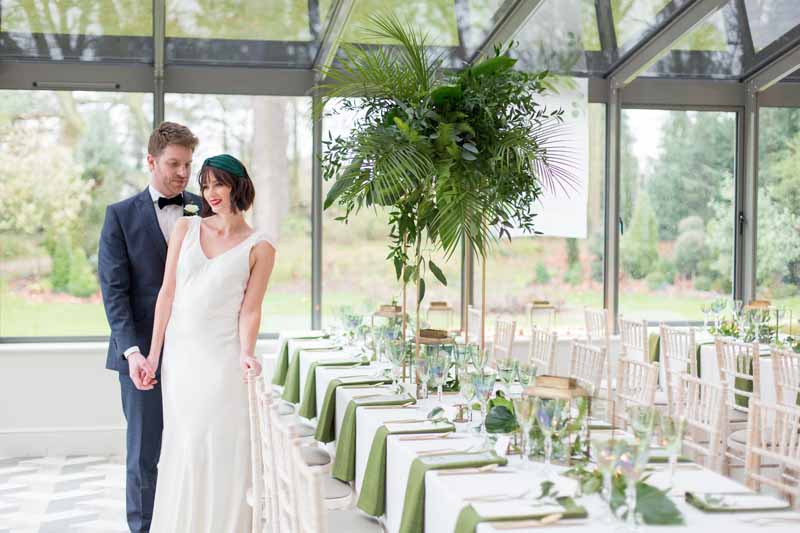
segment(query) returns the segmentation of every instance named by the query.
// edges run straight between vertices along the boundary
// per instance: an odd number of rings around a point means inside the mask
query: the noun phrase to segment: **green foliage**
[[[573,238],[569,238],[565,240],[567,249],[567,264],[569,268],[580,263],[580,257],[578,243],[577,239]]]
[[[70,279],[71,251],[71,247],[67,237],[62,235],[62,238],[56,240],[51,254],[52,262],[52,267],[50,275],[50,280],[52,287],[55,292],[67,292]]]
[[[701,291],[711,291],[712,281],[708,276],[700,275],[694,278],[694,282],[693,284],[695,289]]]
[[[649,195],[645,192],[640,192],[635,205],[632,219],[628,228],[621,241],[621,259],[624,270],[635,279],[642,279],[653,270],[658,259],[658,230],[655,215],[650,202]]]
[[[583,281],[583,272],[580,263],[570,266],[564,276],[564,282],[570,285],[575,286],[580,285]]]
[[[541,263],[537,263],[535,270],[535,282],[540,285],[544,285],[548,284],[551,280],[551,276],[545,264],[540,262]]]
[[[705,230],[703,222],[701,218],[696,216],[690,216],[680,221],[678,228],[680,233],[675,243],[674,253],[675,257],[675,265],[679,273],[684,276],[690,277],[695,275],[700,272],[700,268],[706,254],[705,239]]]
[[[72,252],[69,268],[69,275],[66,290],[70,295],[81,297],[87,297],[96,293],[99,288],[97,278],[91,267],[84,251],[81,247],[75,247]]]
[[[669,496],[669,489],[663,490],[647,483],[646,478],[637,482],[636,487],[636,512],[646,525],[684,525],[683,515]],[[589,469],[586,464],[582,463],[565,472],[566,476],[576,479],[580,485],[583,493],[587,495],[600,492],[602,488],[602,476],[599,470],[595,468]],[[624,477],[620,473],[613,475],[610,507],[615,513],[625,506],[625,490],[627,483]],[[624,519],[626,511],[621,515]]]
[[[650,290],[658,290],[666,286],[671,280],[667,278],[663,272],[659,271],[653,271],[646,275],[645,278],[647,285]]]
[[[492,433],[512,433],[518,429],[518,425],[513,411],[503,405],[496,405],[488,411],[485,423],[487,432]]]

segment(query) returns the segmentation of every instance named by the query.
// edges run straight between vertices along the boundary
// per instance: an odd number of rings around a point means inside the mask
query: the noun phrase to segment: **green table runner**
[[[302,399],[298,412],[299,416],[309,419],[313,419],[317,415],[316,404],[316,368],[322,366],[346,366],[355,365],[360,366],[369,365],[369,361],[345,360],[321,360],[312,362],[309,368]]]
[[[407,429],[391,431],[385,424],[379,427],[373,439],[358,500],[357,507],[369,515],[377,517],[385,514],[387,443],[387,435],[394,434],[444,433],[455,431],[455,427],[449,423],[435,423],[431,422],[429,427],[421,428],[411,426]]]
[[[479,467],[491,464],[506,465],[507,459],[497,455],[492,451],[471,453],[460,452],[438,455],[423,456],[415,458],[411,465],[408,478],[399,533],[424,533],[425,474],[430,470],[460,468]]]
[[[416,402],[413,396],[407,393],[378,396],[370,398],[355,398],[349,402],[344,415],[340,434],[337,437],[335,460],[332,472],[333,477],[345,482],[349,482],[355,480],[356,442],[356,408],[362,406],[393,406]]]
[[[331,380],[328,385],[318,418],[315,434],[315,439],[320,442],[325,443],[332,442],[335,438],[335,421],[336,399],[336,389],[341,386],[346,386],[350,387],[357,386],[383,384],[392,383],[392,380],[378,377],[376,378],[357,378],[347,379],[341,378]]]
[[[337,351],[342,349],[340,346],[305,348],[301,346],[295,349],[291,355],[289,365],[285,375],[284,387],[282,395],[282,399],[288,402],[296,404],[300,402],[300,351]]]
[[[455,528],[455,533],[474,533],[479,523],[486,522],[529,520],[540,519],[549,515],[554,514],[554,512],[537,512],[533,510],[530,512],[510,515],[490,516],[483,516],[479,514],[473,505],[468,505],[460,511]],[[573,499],[568,497],[561,497],[556,499],[564,510],[557,513],[562,515],[562,519],[573,519],[586,518],[588,514],[585,508],[577,505]]]
[[[283,386],[284,384],[288,367],[288,343],[290,339],[309,339],[328,338],[328,335],[322,334],[308,334],[310,335],[298,336],[289,336],[282,338],[277,355],[273,377],[272,384],[275,385]]]

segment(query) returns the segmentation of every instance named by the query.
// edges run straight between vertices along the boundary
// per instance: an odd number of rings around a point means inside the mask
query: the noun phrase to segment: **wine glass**
[[[544,442],[545,450],[545,463],[548,477],[552,470],[552,451],[553,446],[552,439],[554,435],[557,436],[568,417],[569,411],[569,405],[567,401],[562,399],[554,399],[536,398],[536,418],[539,426],[545,438]]]
[[[630,428],[636,439],[637,443],[641,443],[645,448],[649,446],[658,415],[657,408],[634,405],[628,408],[628,420]]]
[[[428,358],[422,353],[418,356],[415,356],[414,361],[416,376],[420,391],[420,397],[417,399],[423,401],[428,399],[428,385],[430,378],[430,367]]]
[[[463,374],[462,378],[459,382],[459,391],[467,406],[467,411],[469,415],[469,421],[472,422],[473,414],[472,405],[473,401],[476,397],[476,389],[475,384],[468,374]]]
[[[470,373],[470,376],[475,386],[476,394],[481,406],[481,420],[480,433],[484,438],[484,442],[488,441],[488,436],[485,423],[487,415],[487,406],[493,392],[497,377],[496,373],[492,370],[484,368],[480,368]]]
[[[703,315],[703,329],[708,332],[709,326],[709,315],[711,311],[711,304],[703,304],[700,309]]]
[[[437,400],[439,404],[443,403],[443,387],[449,368],[449,354],[443,350],[438,350],[428,356],[428,363],[431,382],[437,389]]]
[[[668,455],[669,466],[668,475],[670,488],[672,485],[675,467],[677,460],[682,448],[682,441],[686,423],[685,418],[661,414],[659,417],[659,427],[660,445],[665,448]]]
[[[615,469],[616,470],[620,447],[620,441],[610,440],[601,441],[592,441],[591,446],[591,450],[592,456],[602,477],[602,481],[601,496],[609,507],[605,517],[606,524],[609,525],[613,522],[614,515],[611,510],[612,480]]]
[[[401,388],[399,380],[402,375],[402,370],[407,360],[407,351],[405,339],[397,338],[395,339],[389,339],[384,341],[385,351],[392,365],[392,369],[393,387],[395,391],[399,392]]]
[[[625,499],[627,509],[626,518],[626,529],[630,531],[637,531],[637,519],[636,515],[637,491],[636,487],[643,473],[648,465],[649,455],[649,446],[645,446],[626,443],[620,444],[620,452],[617,461],[617,468],[626,480]]]
[[[490,353],[484,348],[483,350],[478,344],[470,344],[470,352],[472,363],[476,370],[481,371],[488,365]]]
[[[502,381],[505,389],[507,398],[511,398],[511,385],[514,381],[517,373],[517,361],[508,357],[507,359],[497,361],[496,365],[498,374]]]
[[[518,377],[520,384],[523,388],[523,395],[526,395],[525,389],[535,383],[535,378],[537,373],[537,369],[536,365],[531,364],[527,363],[518,363]]]
[[[523,469],[531,469],[532,465],[530,458],[532,454],[532,443],[530,435],[531,430],[535,421],[534,409],[535,399],[525,396],[512,399],[516,420],[521,430],[522,438],[521,448],[522,462]]]

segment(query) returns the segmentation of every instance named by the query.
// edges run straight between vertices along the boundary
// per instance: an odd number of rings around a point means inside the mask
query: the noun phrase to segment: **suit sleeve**
[[[118,356],[122,358],[122,351],[134,345],[138,344],[130,300],[130,264],[124,237],[117,214],[112,208],[108,206],[106,213],[99,244],[98,261],[98,271],[104,306],[108,322],[113,336],[117,343],[117,347],[120,352]]]

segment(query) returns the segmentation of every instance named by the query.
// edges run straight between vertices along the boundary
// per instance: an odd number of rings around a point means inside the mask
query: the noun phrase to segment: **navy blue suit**
[[[137,345],[144,356],[149,353],[156,301],[163,279],[167,250],[167,244],[160,228],[151,196],[147,187],[142,193],[107,207],[99,245],[98,270],[104,305],[111,333],[105,368],[119,372],[123,410],[127,421],[126,449],[126,506],[128,525],[133,532],[149,532],[154,499],[163,425],[161,391],[160,382],[150,391],[137,390],[130,379],[127,360],[123,356],[124,350]],[[202,206],[199,196],[183,192],[185,202]]]

